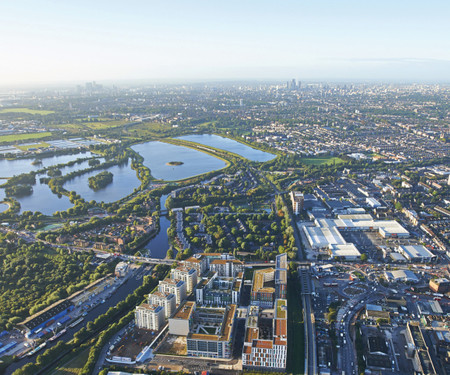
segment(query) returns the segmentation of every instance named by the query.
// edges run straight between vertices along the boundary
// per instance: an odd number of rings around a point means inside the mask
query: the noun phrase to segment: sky
[[[0,85],[25,84],[29,83],[142,80],[272,80],[296,78],[302,80],[363,80],[437,82],[450,82],[450,0],[434,0],[284,0],[280,1],[254,0],[127,0],[1,0],[0,8]]]

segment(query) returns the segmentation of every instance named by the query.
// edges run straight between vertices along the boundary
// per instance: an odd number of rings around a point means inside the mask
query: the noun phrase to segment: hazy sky
[[[450,81],[450,0],[353,0],[280,0],[276,1],[254,0],[181,0],[126,0],[1,0],[0,8],[0,84],[71,81],[142,79],[273,79],[361,79]]]

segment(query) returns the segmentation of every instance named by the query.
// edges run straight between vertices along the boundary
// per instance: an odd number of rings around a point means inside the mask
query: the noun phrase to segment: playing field
[[[321,165],[330,165],[344,163],[344,162],[345,161],[338,157],[326,156],[322,156],[324,157],[320,157],[302,158],[301,160],[304,164],[308,165],[312,165],[316,166]]]
[[[6,108],[0,110],[0,114],[3,113],[22,113],[33,114],[46,115],[50,114],[55,113],[54,111],[44,110],[38,110],[26,108]]]
[[[16,134],[0,136],[0,143],[5,142],[12,142],[17,141],[34,139],[45,138],[50,136],[53,134],[50,132],[38,132],[40,133],[36,133]]]

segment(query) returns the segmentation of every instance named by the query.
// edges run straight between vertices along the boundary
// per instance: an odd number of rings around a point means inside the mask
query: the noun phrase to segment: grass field
[[[344,162],[345,161],[338,157],[326,156],[322,156],[324,157],[320,157],[302,158],[301,160],[304,164],[309,165],[317,166],[322,165],[330,165],[344,163]]]
[[[53,370],[48,372],[49,375],[77,375],[83,367],[87,360],[89,355],[90,348],[85,349],[87,350],[82,351],[65,363],[60,365]]]
[[[85,127],[87,127],[93,130],[99,130],[118,127],[122,126],[129,123],[128,121],[124,120],[112,120],[110,121],[87,122],[82,122],[81,124]]]
[[[0,110],[0,114],[3,113],[22,113],[33,114],[46,115],[50,114],[55,113],[54,111],[44,110],[37,110],[26,108],[6,108]]]
[[[17,141],[34,139],[45,138],[50,136],[53,134],[50,132],[41,132],[39,133],[18,134],[16,134],[0,136],[0,143],[7,142],[12,142]]]
[[[295,375],[300,374],[304,374],[305,348],[304,326],[303,319],[302,305],[299,292],[297,278],[289,278],[288,283],[287,297],[288,303],[288,344],[287,367],[287,372]]]

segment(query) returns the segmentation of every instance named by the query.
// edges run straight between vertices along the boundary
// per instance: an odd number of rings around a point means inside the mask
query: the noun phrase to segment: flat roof
[[[352,257],[357,257],[361,256],[361,254],[353,243],[346,243],[348,244],[340,245],[330,245],[330,250],[333,256],[336,257],[349,257],[354,256]]]
[[[173,317],[172,319],[187,320],[189,320],[192,314],[195,309],[195,302],[191,301],[187,301],[177,312]]]
[[[399,245],[399,250],[403,251],[405,253],[411,258],[430,258],[434,257],[434,254],[430,252],[427,248],[422,245],[401,245],[400,247]]]
[[[253,275],[253,280],[252,291],[256,292],[259,291],[263,291],[267,289],[267,291],[274,291],[274,288],[268,288],[264,288],[264,282],[265,284],[264,278],[264,274],[270,273],[274,273],[276,269],[272,268],[264,268],[266,269],[261,269],[255,270],[255,271]]]

